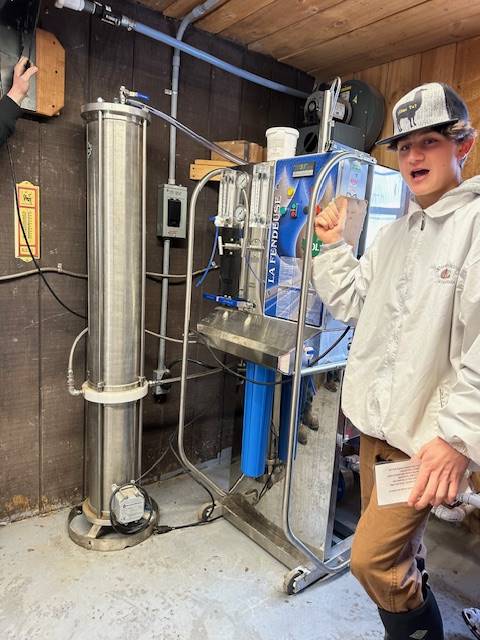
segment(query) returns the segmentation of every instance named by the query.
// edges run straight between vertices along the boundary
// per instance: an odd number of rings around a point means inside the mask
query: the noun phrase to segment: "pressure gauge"
[[[246,216],[246,209],[243,205],[238,205],[235,209],[234,213],[234,217],[235,221],[236,222],[240,223],[244,221]]]
[[[244,189],[248,186],[249,180],[249,175],[242,171],[239,171],[237,175],[236,181],[236,185],[238,189]]]

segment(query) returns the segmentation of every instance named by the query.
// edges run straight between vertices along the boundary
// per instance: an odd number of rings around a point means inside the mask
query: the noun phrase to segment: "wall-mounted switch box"
[[[187,206],[187,188],[182,186],[176,185],[163,184],[158,186],[158,203],[157,226],[157,236],[165,238],[177,238],[186,239]]]

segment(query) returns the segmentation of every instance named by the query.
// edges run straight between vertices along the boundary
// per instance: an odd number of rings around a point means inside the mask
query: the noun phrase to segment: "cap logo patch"
[[[415,115],[418,110],[421,106],[422,102],[422,97],[421,93],[425,90],[421,89],[416,91],[414,96],[412,100],[403,103],[398,106],[395,114],[398,132],[402,131],[401,125],[400,123],[403,118],[408,118],[408,123],[410,128],[416,126]]]

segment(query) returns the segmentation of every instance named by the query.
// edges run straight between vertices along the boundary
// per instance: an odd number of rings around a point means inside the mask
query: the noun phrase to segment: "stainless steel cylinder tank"
[[[87,380],[83,386],[84,396],[87,401],[87,497],[83,504],[83,512],[90,522],[100,525],[110,525],[109,504],[113,484],[121,485],[137,478],[140,470],[142,398],[147,392],[148,386],[144,378],[145,217],[146,165],[146,131],[149,118],[147,112],[123,104],[107,103],[100,100],[82,107],[82,116],[87,123],[88,299],[88,325]]]

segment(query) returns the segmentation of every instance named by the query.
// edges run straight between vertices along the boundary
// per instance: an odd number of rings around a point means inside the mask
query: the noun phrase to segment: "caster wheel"
[[[212,515],[213,511],[212,503],[210,502],[201,506],[199,510],[197,512],[197,519],[202,522],[207,521],[210,517]]]
[[[295,589],[295,582],[304,572],[300,569],[294,569],[288,573],[285,577],[284,582],[284,588],[285,592],[289,595],[293,595],[298,592]]]

